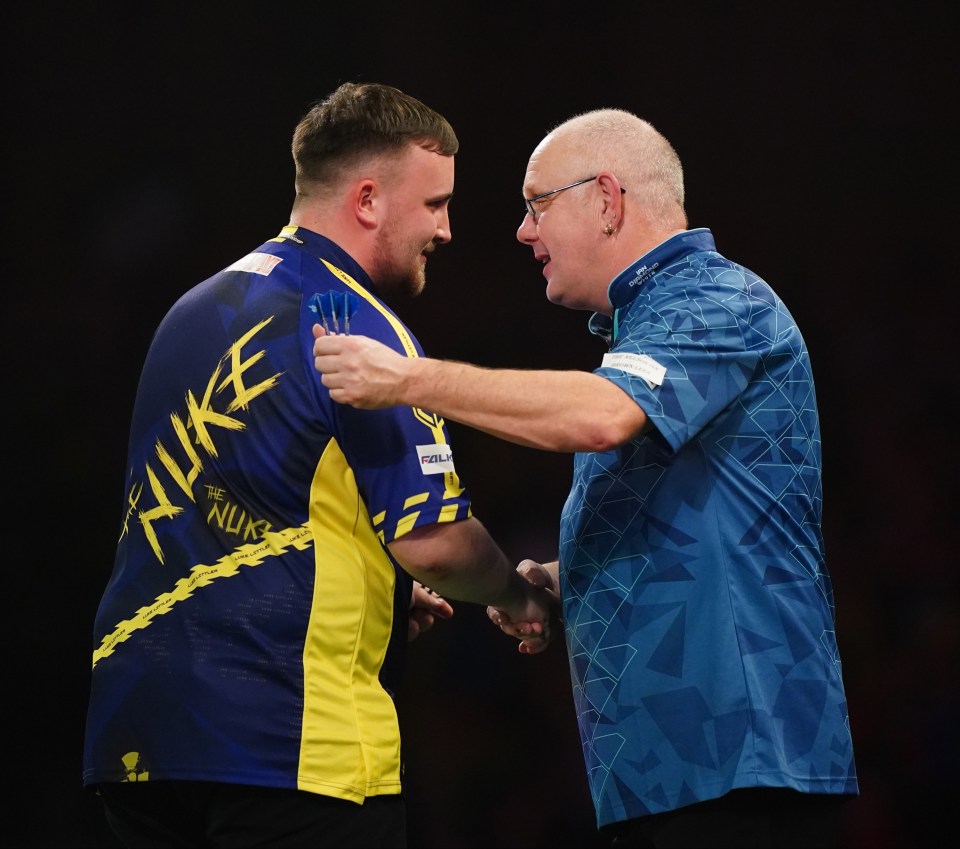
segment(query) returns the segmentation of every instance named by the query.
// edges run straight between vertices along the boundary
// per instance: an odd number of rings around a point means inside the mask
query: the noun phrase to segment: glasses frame
[[[540,211],[535,209],[533,204],[547,197],[564,191],[571,188],[596,180],[599,175],[595,175],[590,177],[582,179],[552,190],[542,193],[530,198],[523,198],[527,214],[535,221],[536,221]],[[622,194],[627,191],[622,186],[620,190]]]

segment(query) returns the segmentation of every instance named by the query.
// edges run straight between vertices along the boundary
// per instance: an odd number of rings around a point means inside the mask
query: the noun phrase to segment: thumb
[[[538,588],[552,588],[552,583],[549,574],[541,565],[535,561],[527,559],[521,562],[517,568],[517,572],[531,584]]]
[[[313,335],[315,339],[321,338],[327,334],[323,327],[319,323],[315,323],[312,327]]]

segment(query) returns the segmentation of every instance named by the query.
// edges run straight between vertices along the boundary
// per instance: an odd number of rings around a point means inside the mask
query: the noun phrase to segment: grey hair
[[[583,171],[583,177],[602,169],[613,172],[627,191],[636,196],[654,221],[666,222],[684,212],[685,195],[683,169],[678,155],[670,142],[647,121],[625,110],[613,108],[603,108],[579,114],[561,123],[552,130],[545,141],[559,141]]]

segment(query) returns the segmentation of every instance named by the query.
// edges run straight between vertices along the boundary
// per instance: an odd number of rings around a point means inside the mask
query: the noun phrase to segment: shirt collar
[[[679,233],[658,244],[617,275],[608,286],[607,296],[614,309],[613,317],[595,312],[588,321],[589,331],[611,343],[616,336],[617,311],[632,302],[649,281],[661,270],[688,254],[701,251],[716,251],[712,234],[708,228],[698,228]]]
[[[316,258],[326,260],[351,277],[369,291],[374,292],[372,282],[367,273],[357,262],[354,258],[337,244],[328,238],[301,226],[288,225],[282,229],[277,238],[292,241]]]

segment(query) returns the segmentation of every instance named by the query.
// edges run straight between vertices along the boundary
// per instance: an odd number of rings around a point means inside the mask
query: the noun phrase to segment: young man
[[[428,255],[451,238],[448,212],[458,141],[448,121],[424,104],[387,85],[347,83],[309,111],[294,131],[296,196],[289,222],[277,235],[178,299],[155,333],[142,373],[131,424],[121,530],[113,573],[97,611],[83,779],[103,797],[109,822],[125,844],[133,846],[406,846],[400,737],[394,700],[405,641],[452,609],[421,583],[445,596],[506,609],[519,619],[548,620],[550,599],[518,574],[476,518],[456,472],[443,419],[417,407],[364,413],[333,403],[311,366],[311,326],[316,320],[339,332],[360,332],[412,357],[422,356],[420,345],[382,299],[421,292]]]
[[[859,792],[835,633],[833,596],[823,552],[820,430],[812,372],[805,342],[786,306],[764,280],[718,253],[709,229],[687,229],[682,166],[671,144],[648,123],[625,110],[603,109],[573,117],[550,132],[532,153],[523,184],[525,215],[517,235],[542,265],[549,301],[593,313],[588,327],[611,346],[594,372],[482,369],[468,364],[401,357],[372,340],[328,334],[316,326],[315,363],[334,400],[368,410],[413,403],[515,443],[576,454],[572,489],[563,511],[557,563],[521,563],[520,572],[560,597],[577,715],[597,822],[617,846],[830,846],[836,841],[837,802]],[[523,621],[493,605],[487,613],[529,653],[540,652],[550,640],[540,623]]]

